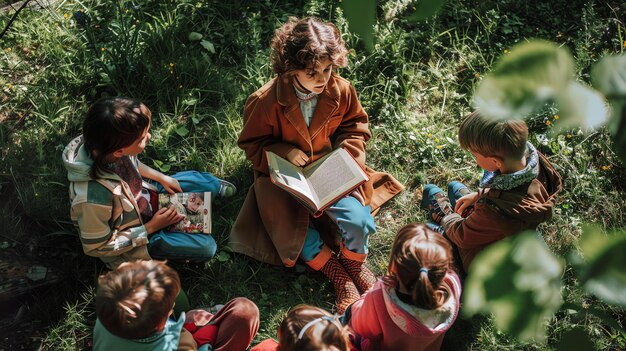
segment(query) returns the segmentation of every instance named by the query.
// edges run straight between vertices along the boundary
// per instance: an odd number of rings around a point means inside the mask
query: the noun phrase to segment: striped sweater
[[[70,142],[64,150],[62,156],[64,164],[68,172],[69,192],[71,203],[71,218],[80,233],[80,238],[85,254],[91,256],[98,257],[112,269],[124,262],[135,259],[150,259],[147,249],[148,234],[141,220],[137,204],[127,183],[120,179],[116,174],[110,173],[97,180],[90,177],[89,172],[90,167],[93,162],[85,149],[81,135]]]

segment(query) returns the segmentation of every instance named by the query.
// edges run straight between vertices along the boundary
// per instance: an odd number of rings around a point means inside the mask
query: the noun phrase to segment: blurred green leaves
[[[550,42],[539,40],[534,40],[519,44],[513,47],[509,53],[504,55],[496,65],[494,69],[479,85],[474,96],[474,103],[485,115],[498,119],[522,119],[541,106],[550,101],[556,102],[563,120],[558,124],[562,128],[576,127],[593,128],[597,127],[606,121],[607,112],[601,95],[584,85],[574,80],[574,61],[570,53],[567,49]]]
[[[373,27],[376,23],[376,0],[344,0],[341,2],[347,21],[348,21],[350,30],[358,34],[363,41],[366,47],[369,51],[373,51],[373,44],[374,36]]]
[[[626,54],[607,56],[600,60],[593,68],[591,74],[593,85],[606,96],[611,106],[611,119],[608,127],[609,131],[613,137],[614,147],[616,152],[624,164],[626,164]]]
[[[363,41],[367,50],[373,51],[374,47],[374,26],[377,22],[376,9],[377,11],[377,0],[344,0],[340,2],[349,25],[350,30],[358,35]],[[425,20],[435,15],[445,4],[446,0],[420,0],[412,2],[415,3],[414,10],[406,19],[409,21],[414,22]],[[406,1],[395,6],[403,8],[409,5],[412,1]]]
[[[464,302],[465,314],[469,316],[479,313],[493,313],[497,327],[522,340],[545,340],[545,328],[547,320],[558,310],[562,303],[560,294],[563,265],[548,249],[535,231],[527,231],[496,243],[481,252],[472,263],[464,291]]]
[[[607,235],[598,227],[587,225],[583,227],[583,234],[580,241],[580,255],[575,252],[571,254],[571,260],[578,270],[580,279],[586,290],[609,303],[626,306],[626,233],[623,229]]]

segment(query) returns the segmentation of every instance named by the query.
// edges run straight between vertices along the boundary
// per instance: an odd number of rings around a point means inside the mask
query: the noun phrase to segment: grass
[[[272,77],[268,63],[269,41],[275,28],[290,16],[315,15],[336,22],[351,50],[350,65],[339,72],[353,83],[370,118],[373,137],[368,144],[368,165],[391,173],[408,188],[384,207],[377,216],[378,234],[372,238],[369,265],[378,273],[384,272],[393,234],[407,222],[426,220],[419,208],[420,186],[431,181],[443,186],[454,178],[476,187],[480,174],[470,155],[459,149],[455,131],[462,117],[470,111],[469,101],[477,83],[512,45],[527,38],[539,37],[565,45],[575,54],[579,79],[587,82],[590,66],[604,54],[624,51],[625,6],[621,1],[591,2],[579,0],[545,2],[535,1],[449,1],[438,17],[416,24],[405,21],[412,8],[397,8],[398,15],[387,22],[381,19],[375,29],[376,46],[369,53],[349,30],[337,2],[329,0],[275,2],[165,1],[118,2],[114,7],[107,0],[60,1],[51,7],[25,10],[0,44],[0,237],[2,258],[20,256],[38,260],[64,273],[65,284],[18,299],[30,309],[15,335],[0,341],[0,349],[41,344],[44,350],[73,350],[87,348],[94,319],[92,295],[97,276],[104,271],[101,263],[84,255],[69,219],[66,175],[59,158],[63,146],[78,133],[86,106],[103,95],[130,96],[144,101],[153,111],[152,141],[141,160],[167,173],[187,169],[208,170],[239,185],[238,195],[216,206],[215,234],[220,250],[218,257],[203,265],[175,264],[194,306],[208,306],[242,295],[254,300],[261,310],[261,328],[255,341],[274,336],[284,313],[294,304],[309,303],[332,310],[333,288],[319,273],[309,272],[301,264],[292,269],[269,266],[227,251],[228,234],[252,179],[252,169],[235,143],[242,124],[241,113],[246,97]],[[540,228],[552,251],[563,255],[576,245],[582,222],[595,222],[608,229],[626,226],[626,206],[622,198],[626,181],[626,172],[613,153],[605,130],[587,133],[575,130],[555,134],[545,121],[557,124],[556,112],[546,108],[531,119],[531,140],[547,155],[564,178],[564,191],[555,210],[555,218]],[[547,344],[522,344],[497,330],[490,317],[461,318],[446,336],[445,350],[535,350],[553,348],[560,335],[578,327],[591,334],[598,350],[625,349],[624,311],[601,303],[580,291],[573,275],[565,273],[564,299],[600,308],[621,323],[621,330],[585,313],[559,312],[550,323]],[[188,37],[192,31],[214,46],[214,52]],[[398,5],[394,1],[380,1],[381,12]],[[1,15],[0,26],[8,21],[8,15]]]

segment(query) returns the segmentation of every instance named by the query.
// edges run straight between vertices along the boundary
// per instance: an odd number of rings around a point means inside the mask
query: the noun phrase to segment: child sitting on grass
[[[547,159],[528,140],[528,128],[525,122],[517,120],[499,121],[490,119],[474,111],[460,125],[458,138],[461,146],[474,156],[478,165],[485,170],[479,185],[479,191],[471,193],[466,186],[458,182],[451,183],[448,188],[448,196],[437,186],[429,184],[424,187],[422,205],[429,208],[433,220],[441,226],[448,239],[458,248],[463,267],[467,272],[474,257],[485,247],[499,240],[528,229],[535,229],[541,223],[551,218],[556,196],[562,189],[561,178]]]
[[[181,314],[178,319],[171,318],[175,299],[180,290],[179,275],[162,261],[137,261],[122,263],[118,268],[100,277],[96,298],[96,308],[97,318],[94,330],[93,351],[121,350],[128,351],[153,351],[196,350],[243,351],[248,347],[258,329],[259,313],[255,304],[244,298],[233,299],[219,309],[215,315],[203,310],[194,310]]]
[[[242,253],[264,262],[292,267],[300,257],[311,269],[322,272],[334,284],[337,310],[340,313],[373,285],[375,277],[364,264],[368,253],[368,238],[376,232],[376,227],[371,213],[403,189],[402,185],[390,175],[377,172],[365,166],[365,146],[371,135],[368,124],[368,117],[361,105],[353,85],[336,73],[336,69],[347,65],[348,52],[336,25],[311,17],[301,19],[292,18],[277,30],[272,41],[272,64],[276,77],[248,97],[244,109],[244,125],[238,140],[238,146],[243,149],[254,170],[254,180],[231,232],[230,247],[236,252]],[[270,181],[266,152],[270,151],[299,167],[305,166],[338,148],[345,148],[356,160],[369,176],[369,181],[347,196],[341,198],[327,209],[321,218],[315,220],[310,212],[293,197]],[[335,253],[322,238],[338,236],[336,232],[327,233],[322,228],[328,221],[335,224],[341,236],[341,248]]]
[[[231,196],[236,190],[233,185],[210,174],[191,171],[177,173],[172,177],[162,174],[139,161],[137,157],[145,148],[150,138],[151,111],[143,104],[128,98],[107,98],[97,102],[88,110],[83,125],[83,135],[76,138],[64,149],[63,158],[70,183],[71,219],[79,230],[84,252],[88,255],[101,258],[111,269],[130,259],[175,259],[197,261],[207,260],[215,254],[216,244],[212,236],[163,231],[162,229],[183,219],[173,207],[157,209],[158,193],[148,191],[142,186],[144,177],[158,183],[157,190],[161,192],[211,192],[215,196]]]
[[[366,293],[346,311],[344,318],[355,333],[356,342],[362,351],[382,350],[387,351],[408,351],[439,350],[446,332],[456,320],[460,305],[461,286],[458,276],[453,270],[453,259],[451,247],[444,237],[421,224],[410,224],[400,229],[392,246],[387,276],[377,282],[371,290]]]
[[[350,334],[348,328],[343,326],[335,316],[320,308],[307,305],[298,305],[290,310],[281,323],[278,332],[279,343],[272,339],[267,339],[262,342],[251,349],[251,351],[357,351],[351,344],[349,338]]]

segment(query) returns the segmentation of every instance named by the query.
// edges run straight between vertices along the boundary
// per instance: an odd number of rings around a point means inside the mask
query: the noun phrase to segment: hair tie
[[[429,270],[426,268],[422,267],[422,269],[421,267],[419,271],[421,273],[419,274],[424,273],[428,274]]]
[[[333,323],[337,328],[341,329],[341,326],[337,324],[337,323],[336,319],[330,316],[323,316],[318,318],[317,318],[309,322],[303,326],[298,335],[298,340],[301,340],[306,330],[312,326],[317,323],[325,320]]]

